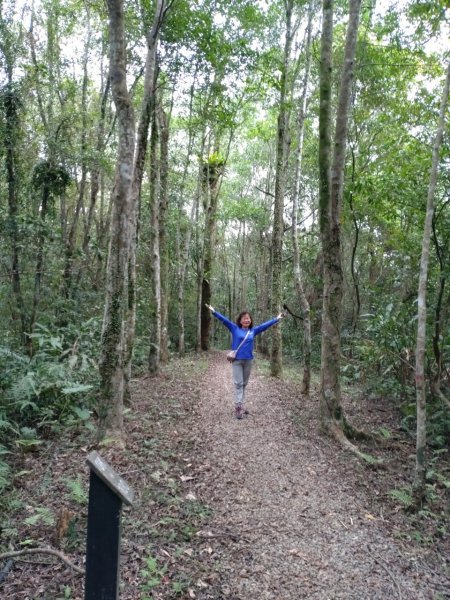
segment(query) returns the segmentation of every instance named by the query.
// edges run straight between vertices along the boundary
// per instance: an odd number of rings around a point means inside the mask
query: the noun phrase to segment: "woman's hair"
[[[249,315],[250,319],[250,328],[253,328],[253,320],[252,316],[250,312],[246,310],[240,312],[236,320],[236,324],[240,327],[241,327],[241,320],[244,315]]]

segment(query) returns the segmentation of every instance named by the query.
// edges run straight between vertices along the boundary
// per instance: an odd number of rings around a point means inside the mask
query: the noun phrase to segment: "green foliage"
[[[392,434],[390,430],[385,427],[381,427],[378,429],[378,433],[386,440],[391,438],[392,436]]]
[[[44,507],[36,507],[33,514],[29,517],[25,519],[25,524],[32,526],[35,526],[41,524],[51,526],[55,524],[55,519],[54,515],[48,508]]]
[[[445,450],[449,448],[450,432],[450,423],[448,417],[448,409],[438,400],[429,397],[427,404],[427,435],[428,445],[435,450]],[[400,407],[401,415],[402,413],[401,425],[404,430],[414,437],[416,432],[416,402],[412,400],[403,402]]]
[[[42,440],[39,440],[35,429],[28,427],[20,427],[18,435],[15,440],[15,444],[18,448],[24,452],[28,451],[32,451],[36,450],[39,445],[42,444]]]
[[[145,559],[145,568],[141,570],[141,576],[143,580],[142,587],[143,592],[149,592],[160,584],[167,570],[167,565],[160,566],[156,558],[150,556]],[[143,600],[150,600],[152,596],[143,596]]]
[[[412,361],[415,344],[415,317],[404,304],[395,304],[391,302],[384,307],[380,306],[371,314],[367,314],[363,317],[366,321],[365,336],[357,342],[356,351],[356,356],[365,365],[365,379],[369,381],[368,387],[380,394],[388,395],[393,398],[400,399],[410,398],[414,396],[413,366]]]
[[[95,358],[91,353],[98,346],[89,342],[95,335],[94,321],[89,321],[77,329],[75,340],[70,327],[55,333],[42,325],[37,325],[35,332],[30,336],[35,347],[35,352],[31,358],[19,352],[0,346],[0,368],[4,374],[0,390],[0,429],[10,446],[24,452],[36,450],[42,443],[43,434],[48,435],[49,430],[58,430],[61,426],[70,427],[91,427],[91,406],[94,398],[92,392],[97,384],[97,372]],[[2,474],[1,486],[6,486],[9,469],[0,457],[0,470]]]
[[[45,188],[49,191],[52,196],[58,196],[63,193],[70,183],[71,179],[70,175],[65,168],[59,165],[54,165],[47,161],[40,161],[33,170],[32,183],[33,187],[37,190]]]
[[[411,493],[411,490],[407,488],[403,488],[399,489],[389,490],[389,495],[395,500],[399,502],[403,507],[408,508],[412,507],[414,503],[414,500]]]
[[[10,468],[8,464],[3,460],[9,452],[6,447],[0,444],[0,496],[8,485],[10,480]]]
[[[360,452],[359,455],[366,463],[372,466],[379,465],[383,463],[384,461],[369,454]]]
[[[88,494],[85,488],[81,476],[76,479],[68,478],[65,481],[67,487],[70,493],[70,499],[77,504],[81,506],[86,506],[88,502]]]

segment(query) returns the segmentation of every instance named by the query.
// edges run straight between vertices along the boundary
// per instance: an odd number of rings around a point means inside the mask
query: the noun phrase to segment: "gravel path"
[[[220,576],[220,597],[238,600],[343,599],[347,600],[426,599],[439,600],[450,597],[449,563],[442,557],[431,563],[423,548],[413,550],[395,537],[394,527],[385,511],[393,510],[379,502],[374,515],[372,498],[379,491],[359,484],[366,468],[351,456],[342,452],[319,434],[316,421],[317,401],[304,402],[288,384],[260,375],[256,364],[248,387],[247,400],[250,416],[240,421],[233,417],[231,371],[222,354],[216,353],[211,361],[200,398],[200,417],[194,437],[199,440],[199,449],[209,463],[206,487],[207,503],[215,509],[210,531],[218,549]],[[296,402],[301,404],[300,417],[294,425],[292,410]]]

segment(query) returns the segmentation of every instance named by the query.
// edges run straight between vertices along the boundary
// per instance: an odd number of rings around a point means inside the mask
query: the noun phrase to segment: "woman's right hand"
[[[206,303],[205,302],[205,306],[212,312],[215,312],[214,308],[210,305]]]

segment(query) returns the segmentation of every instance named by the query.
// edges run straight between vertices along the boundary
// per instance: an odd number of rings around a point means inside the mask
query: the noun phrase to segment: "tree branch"
[[[49,554],[57,557],[60,559],[71,568],[78,573],[84,575],[85,573],[84,569],[81,568],[72,563],[66,555],[60,551],[50,548],[28,548],[23,550],[6,552],[0,554],[0,560],[7,558],[15,557],[32,554]]]

